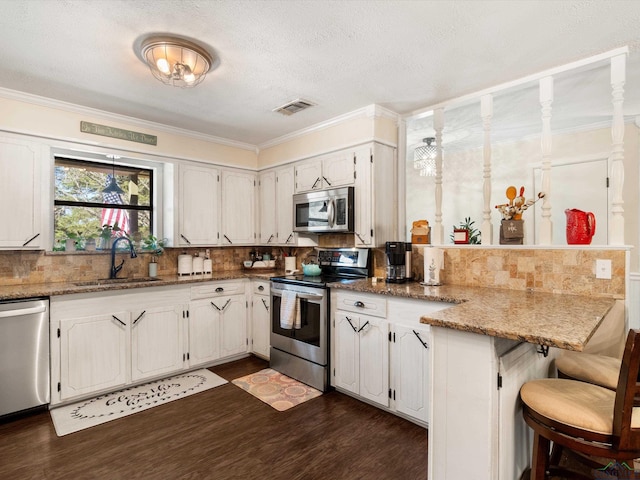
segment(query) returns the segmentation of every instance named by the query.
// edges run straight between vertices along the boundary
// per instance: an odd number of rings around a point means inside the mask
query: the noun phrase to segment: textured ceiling
[[[427,106],[628,44],[633,55],[640,55],[640,2],[636,0],[496,1],[465,0],[403,1],[199,0],[0,0],[0,86],[259,146],[270,140],[374,103],[403,114]],[[134,53],[134,45],[150,33],[167,33],[190,37],[208,46],[217,59],[215,68],[203,83],[192,89],[171,88],[156,81]],[[272,109],[301,96],[319,105],[290,117],[272,113]]]

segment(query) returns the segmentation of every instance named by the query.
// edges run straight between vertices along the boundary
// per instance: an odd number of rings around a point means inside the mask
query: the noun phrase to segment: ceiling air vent
[[[306,109],[315,105],[315,104],[307,100],[297,99],[293,101],[279,107],[272,111],[283,114],[288,116],[298,112]]]

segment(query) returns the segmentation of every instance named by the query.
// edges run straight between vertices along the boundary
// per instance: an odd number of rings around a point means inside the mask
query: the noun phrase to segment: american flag
[[[128,213],[125,209],[109,208],[103,208],[102,212],[101,221],[102,226],[108,225],[113,227],[116,224],[122,230],[118,232],[114,232],[113,236],[123,236],[129,233],[129,218]],[[124,204],[120,194],[116,192],[107,192],[103,194],[103,202],[109,204],[117,204],[121,205]],[[109,185],[111,181],[111,175],[107,175],[107,185]]]

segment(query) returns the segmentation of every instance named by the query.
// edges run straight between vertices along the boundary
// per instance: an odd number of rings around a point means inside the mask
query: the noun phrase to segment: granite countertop
[[[262,279],[267,280],[274,276],[283,275],[285,272],[271,270],[263,272],[259,270],[252,271],[246,270],[238,270],[204,275],[184,276],[171,275],[167,276],[159,276],[154,279],[146,278],[125,279],[115,282],[107,280],[83,280],[64,282],[20,285],[6,285],[0,287],[0,301],[13,300],[38,297],[45,297],[83,293],[115,291],[124,289],[158,287],[170,285],[178,285],[238,279]]]
[[[383,281],[373,284],[371,279],[331,284],[332,288],[409,298],[454,303],[452,307],[425,315],[421,319],[422,323],[481,334],[572,350],[581,351],[615,302],[614,298],[600,298],[588,296],[519,291],[505,289],[470,287],[447,285],[433,287],[423,286],[416,282],[401,284],[387,284]]]

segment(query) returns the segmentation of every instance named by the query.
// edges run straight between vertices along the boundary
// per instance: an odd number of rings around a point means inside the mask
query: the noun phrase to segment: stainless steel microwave
[[[335,189],[296,194],[293,197],[294,232],[325,233],[354,232],[354,187],[344,187]]]

